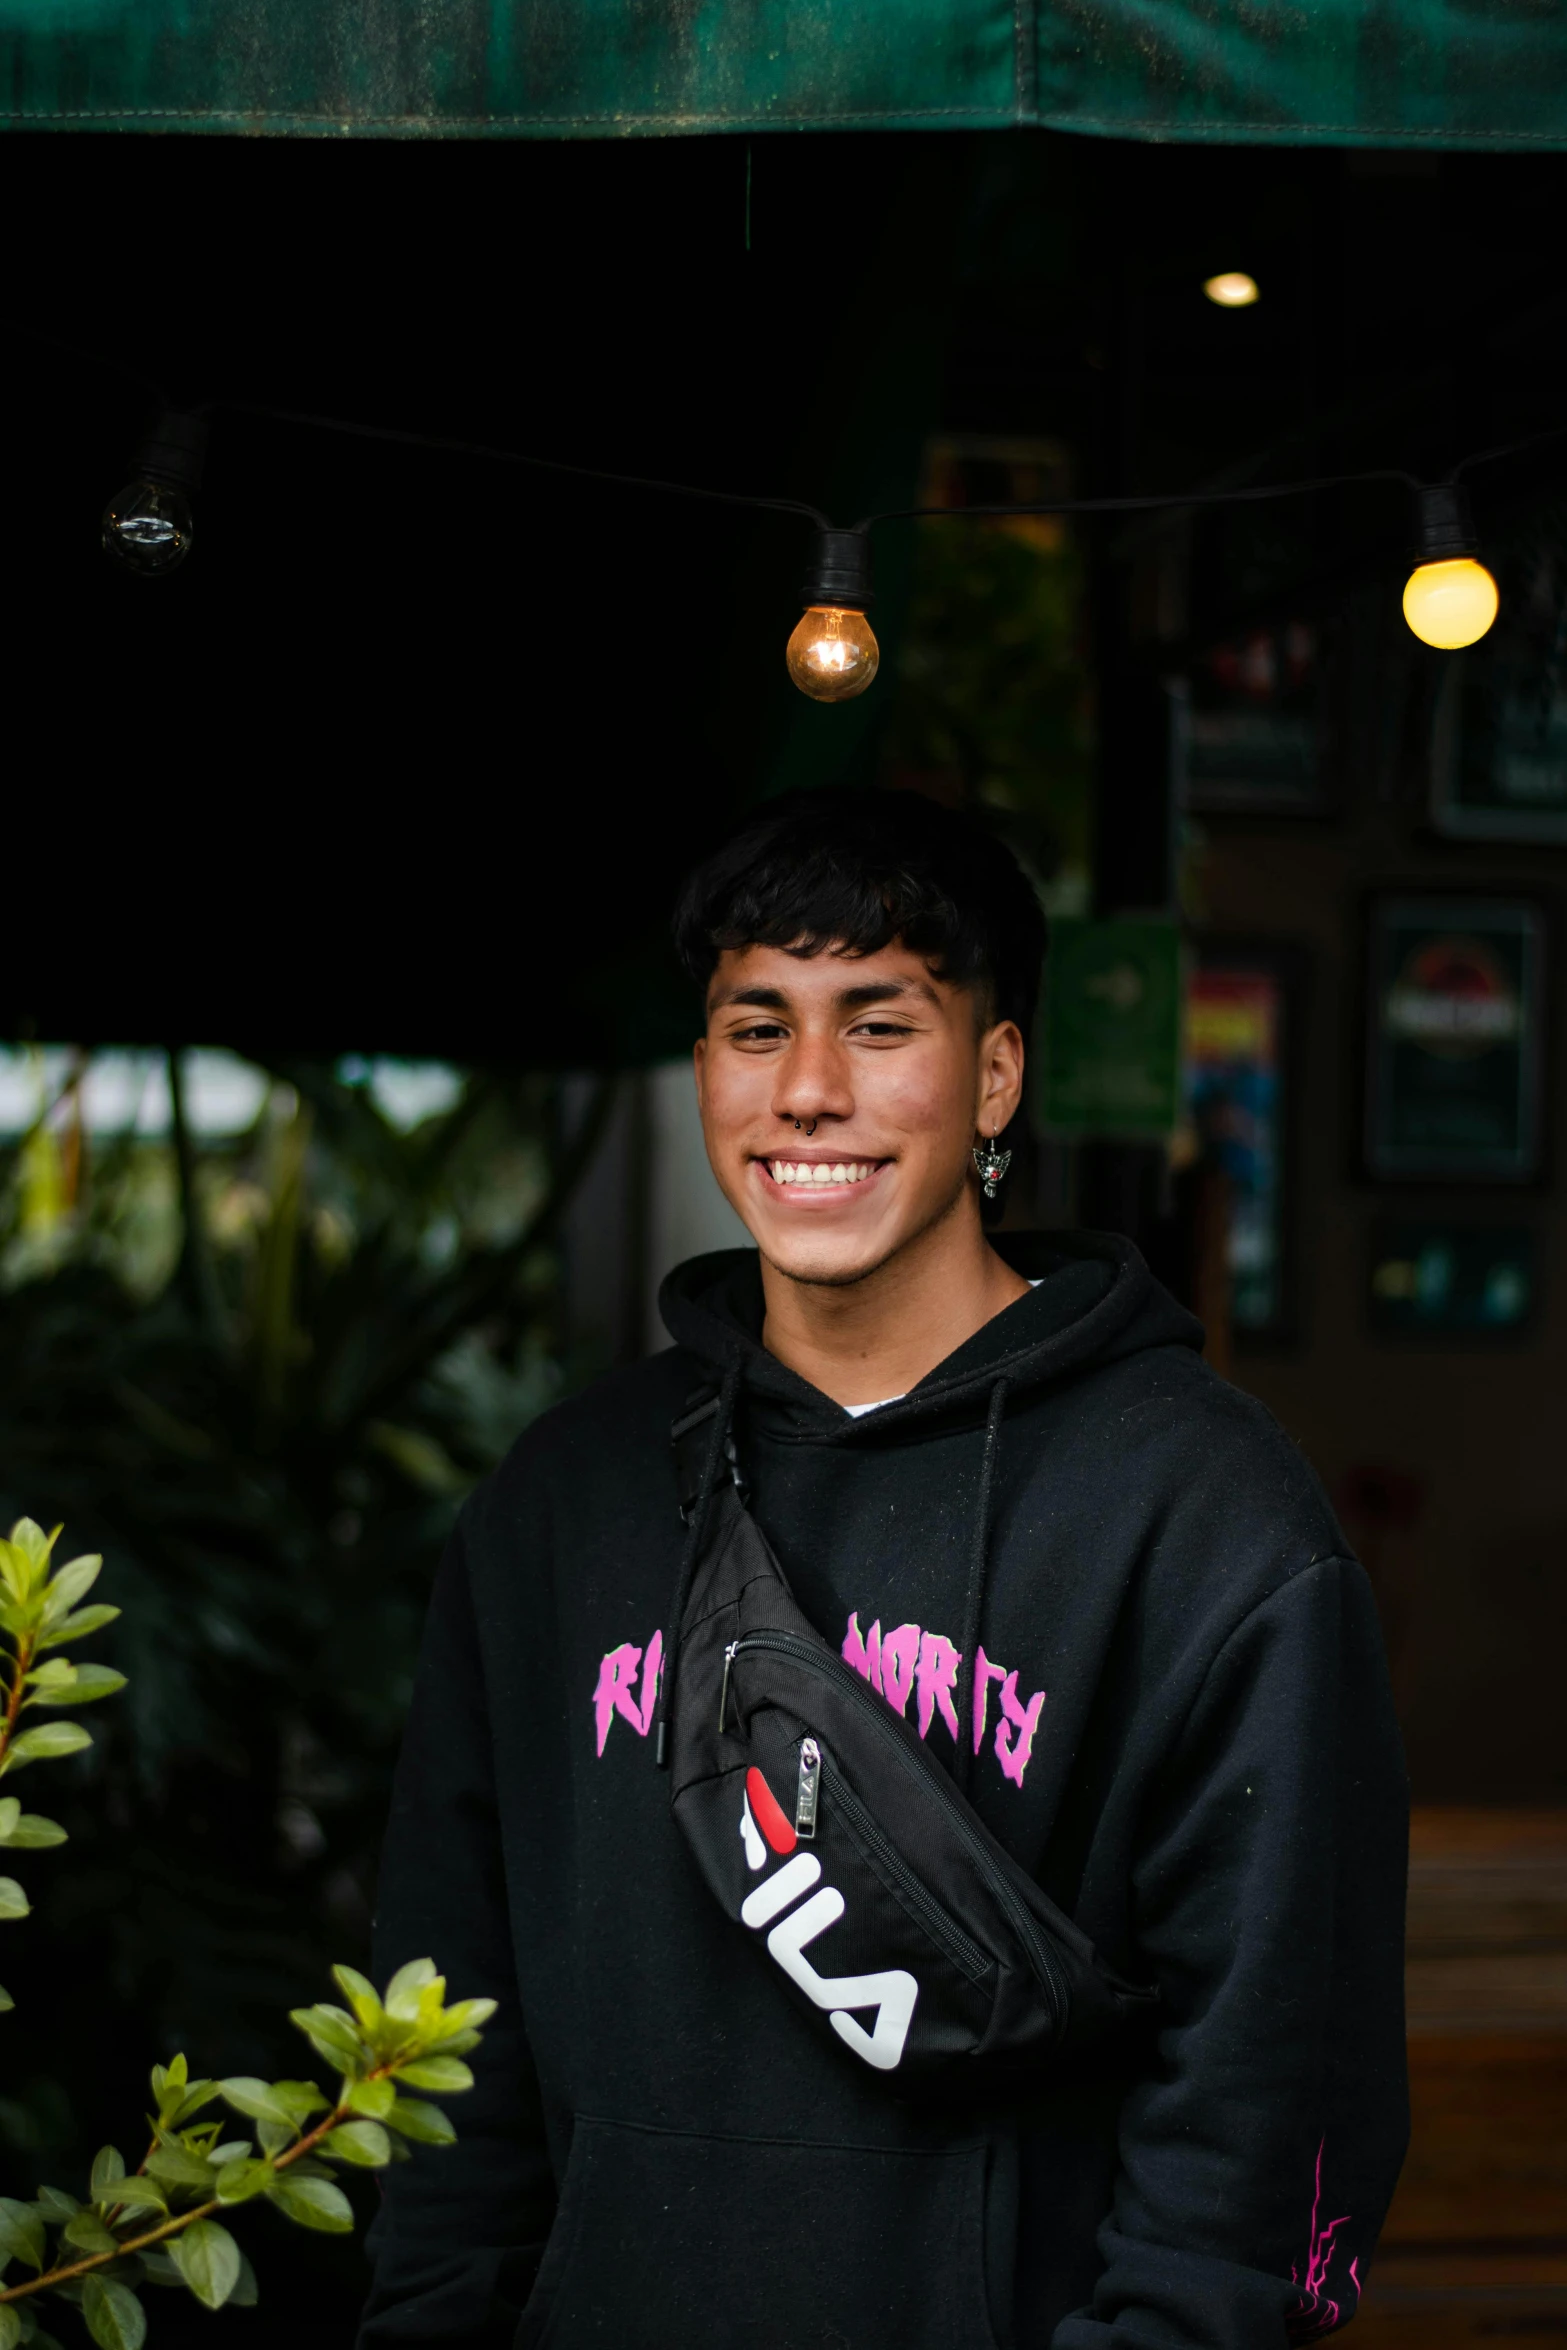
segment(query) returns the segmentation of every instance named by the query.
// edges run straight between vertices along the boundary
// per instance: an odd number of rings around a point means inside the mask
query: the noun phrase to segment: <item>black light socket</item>
[[[139,446],[132,467],[132,477],[176,488],[188,495],[200,489],[209,433],[208,419],[204,412],[172,410],[163,412],[156,427]]]
[[[1414,560],[1419,564],[1447,561],[1476,555],[1479,543],[1474,527],[1467,492],[1457,481],[1419,487],[1415,492],[1415,531]]]
[[[807,607],[820,606],[865,610],[873,601],[869,535],[863,531],[822,530],[815,534],[802,588],[802,600]]]

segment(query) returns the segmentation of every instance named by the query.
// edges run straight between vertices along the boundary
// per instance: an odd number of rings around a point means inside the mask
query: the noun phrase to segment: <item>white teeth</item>
[[[853,1162],[826,1163],[773,1161],[768,1163],[774,1181],[781,1186],[818,1184],[837,1185],[853,1184],[866,1179],[875,1171],[875,1163]]]

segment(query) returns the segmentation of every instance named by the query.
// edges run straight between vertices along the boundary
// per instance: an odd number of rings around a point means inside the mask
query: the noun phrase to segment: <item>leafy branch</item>
[[[324,2004],[292,2011],[291,2018],[338,2080],[334,2096],[311,2080],[268,2081],[248,2076],[191,2080],[185,2055],[152,2070],[151,2142],[134,2172],[112,2144],[98,2152],[85,2200],[46,2185],[31,2202],[0,2196],[0,2350],[60,2350],[40,2325],[33,2304],[44,2293],[77,2307],[98,2350],[139,2350],[148,2329],[138,2291],[147,2284],[185,2288],[209,2308],[256,2301],[255,2273],[219,2215],[262,2197],[297,2225],[334,2234],[352,2231],[355,2216],[332,2167],[380,2168],[408,2157],[412,2144],[451,2144],[456,2133],[442,2108],[404,2090],[453,2095],[473,2085],[467,2062],[496,2003],[482,1997],[445,2004],[445,1984],[428,1958],[403,1965],[382,1996],[350,1966],[332,1970],[348,2007]],[[118,1672],[45,1654],[114,1621],[118,1608],[80,1605],[102,1567],[96,1555],[53,1567],[54,1534],[23,1518],[0,1545],[0,1774],[91,1746],[91,1736],[76,1723],[18,1726],[29,1708],[77,1705],[110,1695],[126,1684]],[[0,1844],[37,1849],[65,1841],[61,1827],[0,1797]],[[0,1877],[0,1918],[22,1918],[31,1907],[16,1881]],[[226,2138],[224,2118],[198,2119],[217,2100],[255,2125],[251,2136]],[[19,2283],[4,2282],[13,2261],[35,2273]]]
[[[190,2080],[184,2055],[152,2071],[152,2144],[134,2173],[112,2145],[98,2153],[85,2202],[45,2186],[31,2204],[0,2197],[0,2350],[50,2350],[26,2303],[45,2292],[77,2305],[99,2350],[139,2350],[147,2329],[137,2290],[147,2284],[185,2287],[209,2308],[255,2302],[255,2274],[219,2215],[262,2196],[300,2226],[327,2232],[351,2232],[353,2209],[333,2175],[333,2163],[374,2169],[408,2157],[410,2143],[449,2145],[456,2134],[443,2109],[403,2089],[455,2094],[473,2085],[464,2057],[476,2047],[495,2002],[476,1998],[445,2005],[445,1985],[428,1958],[401,1967],[381,1999],[367,1979],[345,1966],[333,1970],[349,2007],[321,2004],[293,2012],[292,2019],[339,2078],[335,2099],[312,2081]],[[254,2137],[224,2139],[224,2121],[194,2118],[217,2099],[255,2124]],[[20,2283],[4,2287],[4,2270],[13,2258],[37,2273]],[[51,2227],[59,2232],[52,2259],[46,2241]]]
[[[42,1655],[97,1631],[118,1617],[118,1607],[80,1604],[101,1571],[101,1557],[88,1554],[55,1569],[52,1556],[61,1528],[46,1537],[34,1520],[21,1519],[0,1546],[0,1676],[4,1689],[4,1708],[0,1720],[0,1777],[38,1760],[62,1758],[93,1745],[91,1734],[79,1724],[61,1721],[20,1727],[23,1714],[31,1709],[73,1707],[107,1697],[125,1686],[125,1677],[109,1667]],[[0,1847],[36,1850],[65,1842],[65,1829],[41,1815],[23,1813],[16,1797],[0,1798]],[[16,1879],[0,1876],[0,1922],[28,1916],[31,1906]],[[0,1988],[0,2010],[15,2004]]]

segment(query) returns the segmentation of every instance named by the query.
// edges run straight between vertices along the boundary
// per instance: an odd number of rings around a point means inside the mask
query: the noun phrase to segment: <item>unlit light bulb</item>
[[[1488,568],[1470,556],[1419,564],[1404,588],[1402,607],[1407,624],[1418,638],[1437,649],[1460,649],[1478,641],[1489,631],[1497,615],[1499,600],[1497,585]]]
[[[1257,282],[1248,274],[1237,270],[1215,274],[1204,282],[1203,290],[1208,299],[1220,307],[1235,308],[1250,306],[1258,301],[1260,292]]]
[[[158,577],[170,571],[184,559],[192,543],[193,525],[190,502],[182,490],[168,483],[142,479],[125,486],[110,502],[102,518],[103,547],[121,566],[140,577]]]
[[[786,658],[791,680],[809,697],[829,704],[857,697],[872,683],[879,665],[879,645],[863,610],[815,603],[806,610],[787,643]]]

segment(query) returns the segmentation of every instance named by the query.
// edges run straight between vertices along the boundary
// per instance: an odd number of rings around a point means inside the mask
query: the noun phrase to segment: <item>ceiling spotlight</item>
[[[1260,289],[1255,279],[1247,273],[1236,271],[1218,273],[1204,281],[1203,290],[1208,299],[1216,305],[1229,310],[1254,305],[1259,299]]]
[[[1488,632],[1498,614],[1498,588],[1490,571],[1477,560],[1478,544],[1465,491],[1457,482],[1449,482],[1416,490],[1415,566],[1406,584],[1402,602],[1403,615],[1412,632],[1425,643],[1441,650],[1460,649],[1476,642]]]
[[[871,685],[879,665],[879,646],[865,614],[872,594],[869,540],[864,531],[817,531],[801,595],[807,608],[787,642],[786,661],[793,683],[810,698],[835,703],[856,697]]]

